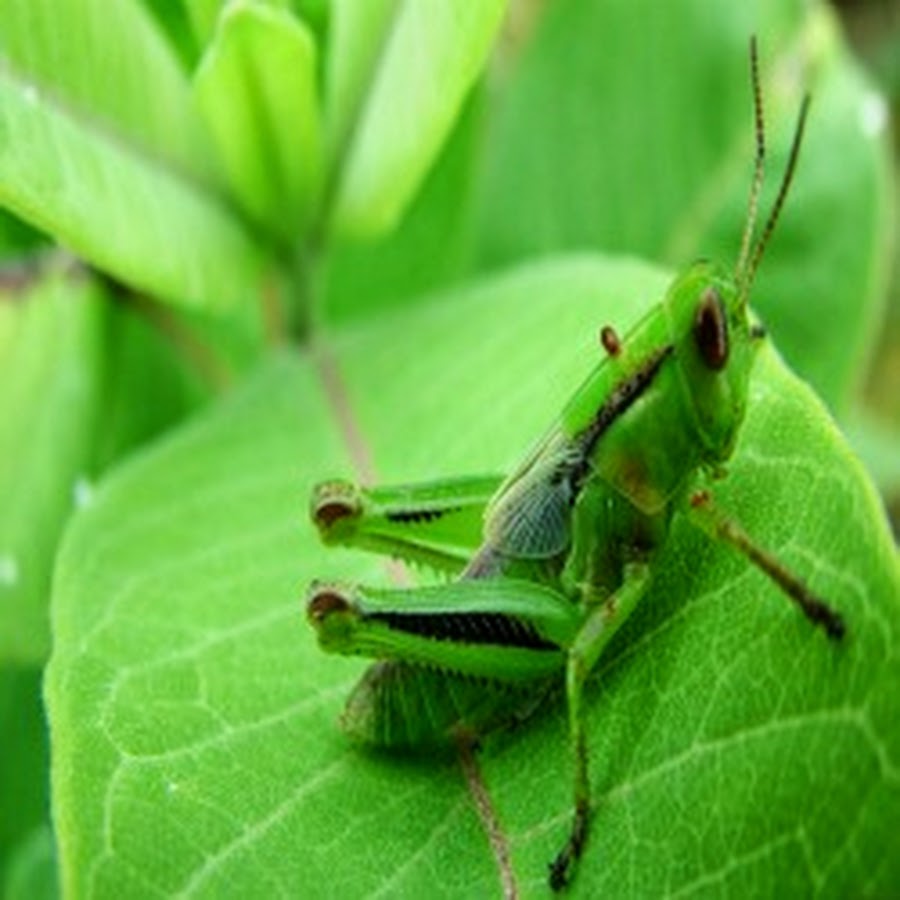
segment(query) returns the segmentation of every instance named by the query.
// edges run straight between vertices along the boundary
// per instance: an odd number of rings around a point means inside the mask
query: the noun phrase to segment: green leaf
[[[293,9],[299,18],[303,20],[316,36],[318,43],[324,42],[324,38],[327,33],[330,21],[333,0],[277,0],[281,5]]]
[[[838,409],[842,409],[858,380],[882,302],[891,249],[889,238],[893,193],[885,136],[884,104],[846,55],[828,10],[822,3],[734,3],[571,0],[550,6],[498,97],[488,137],[477,241],[481,269],[490,269],[535,256],[589,248],[628,253],[680,267],[698,256],[735,260],[746,213],[753,154],[753,118],[747,46],[750,34],[758,34],[769,151],[768,182],[761,209],[767,211],[778,182],[803,91],[813,94],[811,119],[791,194],[763,264],[754,297],[788,359]]]
[[[195,42],[201,46],[207,45],[212,39],[220,13],[227,8],[230,0],[180,0],[186,8],[186,14],[194,34]],[[260,0],[273,9],[292,9],[303,23],[311,29],[319,44],[327,31],[331,0]],[[152,0],[153,3],[163,4],[164,8],[167,0]]]
[[[101,424],[95,429],[91,473],[100,473],[143,444],[162,434],[210,398],[220,376],[219,369],[210,370],[211,360],[197,357],[197,347],[176,343],[183,333],[166,333],[165,328],[172,320],[160,321],[159,309],[153,308],[143,309],[126,298],[107,303],[104,337],[104,374],[101,404]],[[189,322],[181,322],[181,328],[189,327]]]
[[[187,15],[189,19],[198,45],[205,46],[212,38],[220,11],[226,0],[183,0]]]
[[[310,31],[289,12],[273,9],[261,3],[245,1],[231,4],[219,21],[218,30],[199,67],[195,83],[199,105],[216,140],[233,193],[251,217],[292,245],[297,243],[311,215],[319,176],[320,148],[318,101],[316,93],[316,48]]]
[[[97,475],[116,459],[170,427],[210,393],[162,334],[126,301],[112,302],[101,284],[84,271],[64,262],[46,273],[24,270],[24,283],[16,293],[7,293],[0,304],[0,365],[5,376],[0,382],[0,494],[5,499],[0,509],[0,659],[21,663],[43,663],[49,651],[48,607],[52,569],[61,530],[75,505],[89,495]]]
[[[52,828],[48,822],[34,829],[16,848],[6,875],[3,894],[4,900],[55,900],[60,895],[56,875],[56,860]]]
[[[259,289],[263,265],[262,253],[239,219],[208,191],[156,159],[134,150],[103,125],[69,109],[31,84],[17,80],[7,71],[0,71],[0,202],[33,226],[41,228],[97,266],[129,285],[173,301],[217,309],[252,299]]]
[[[505,0],[470,3],[459,0],[425,0],[415,3],[384,0],[363,4],[350,0],[336,0],[332,14],[333,38],[328,52],[326,83],[326,141],[335,193],[332,227],[340,234],[371,237],[391,228],[405,209],[451,128],[466,95],[480,71],[502,18]]]
[[[52,562],[63,526],[74,505],[79,483],[89,470],[102,381],[100,342],[103,328],[103,303],[90,281],[58,272],[29,292],[10,297],[0,304],[0,353],[3,375],[0,388],[0,554],[0,660],[41,664],[49,652],[48,603]]]
[[[173,4],[172,0],[140,0],[148,12],[152,15],[185,69],[189,71],[195,67],[202,48],[198,43],[193,19],[183,0],[177,0]]]
[[[882,420],[859,411],[851,420],[841,422],[849,441],[865,464],[879,490],[887,498],[900,495],[900,424],[892,426],[887,419]]]
[[[121,137],[198,175],[208,172],[205,163],[206,145],[193,109],[189,82],[171,49],[143,4],[132,0],[31,0],[4,4],[0,16],[0,54],[18,81],[32,86],[35,91],[50,94],[70,108],[79,110],[102,122]]]
[[[348,329],[313,354],[276,359],[236,396],[110,477],[72,523],[59,560],[54,597],[55,644],[47,688],[54,747],[53,791],[64,891],[69,896],[120,894],[406,896],[499,896],[500,878],[464,779],[453,760],[406,760],[363,753],[349,746],[334,723],[345,697],[366,663],[320,654],[301,610],[303,585],[318,576],[386,582],[385,572],[373,557],[319,547],[303,510],[310,485],[352,470],[340,431],[350,429],[353,455],[370,455],[384,481],[506,470],[519,458],[598,356],[597,327],[608,321],[622,332],[661,295],[666,275],[634,262],[575,257],[529,268]],[[649,595],[603,661],[587,698],[596,803],[591,838],[572,896],[655,896],[679,892],[887,894],[900,878],[893,846],[900,805],[900,701],[897,694],[900,578],[897,560],[876,496],[820,404],[766,349],[754,372],[750,413],[728,478],[717,487],[721,504],[843,612],[850,632],[841,646],[829,644],[759,572],[677,520]],[[529,723],[487,742],[480,757],[524,896],[545,896],[546,866],[567,828],[571,788],[563,706],[553,702]],[[343,400],[329,354],[347,386]]]
[[[49,811],[49,757],[48,738],[41,693],[42,671],[39,667],[26,668],[3,666],[0,670],[0,732],[3,736],[3,752],[0,756],[0,856],[0,886],[3,882],[2,872],[9,870],[23,843],[32,832],[46,821]]]
[[[419,302],[421,298],[460,279],[468,271],[473,190],[481,130],[483,125],[481,93],[478,89],[463,111],[433,166],[397,228],[371,242],[333,243],[323,262],[323,292],[329,321],[340,321],[405,303]]]
[[[398,7],[398,0],[373,0],[364,4],[354,3],[350,0],[336,0],[333,4],[333,18],[326,57],[325,100],[326,113],[325,136],[327,156],[334,167],[339,163],[347,143],[351,139],[355,120],[359,115],[372,81],[372,75],[377,72],[378,57],[390,31],[391,19]]]
[[[43,248],[47,242],[45,236],[34,230],[21,220],[5,211],[0,209],[0,258],[6,261],[18,256],[25,256],[39,248]]]

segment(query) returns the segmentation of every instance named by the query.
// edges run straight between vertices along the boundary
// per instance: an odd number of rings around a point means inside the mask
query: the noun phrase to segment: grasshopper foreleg
[[[691,496],[688,508],[689,518],[707,534],[730,545],[741,553],[775,582],[789,598],[797,604],[810,622],[823,628],[829,637],[836,640],[842,638],[846,629],[842,616],[825,601],[813,593],[803,581],[792,572],[775,556],[756,544],[736,521],[722,513],[715,505],[708,491],[697,491]]]

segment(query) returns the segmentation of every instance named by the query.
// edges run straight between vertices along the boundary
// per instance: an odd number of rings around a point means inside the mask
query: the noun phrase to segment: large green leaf
[[[351,435],[354,455],[370,454],[385,480],[504,470],[519,457],[597,356],[596,327],[608,321],[621,330],[658,298],[666,277],[636,263],[584,258],[540,266],[356,326],[313,355],[278,358],[235,396],[105,482],[71,525],[58,565],[54,601],[55,648],[47,678],[54,750],[53,791],[64,887],[69,897],[130,895],[497,896],[501,880],[486,836],[455,762],[372,756],[350,748],[334,723],[344,697],[365,663],[321,655],[304,620],[300,597],[312,577],[386,578],[376,559],[320,547],[304,517],[306,492],[317,479],[352,471],[341,434]],[[818,401],[765,349],[755,369],[749,417],[728,479],[717,487],[721,503],[843,611],[850,631],[839,647],[812,628],[763,576],[677,521],[650,593],[601,665],[588,699],[596,806],[591,838],[573,895],[650,896],[678,892],[885,894],[900,878],[893,846],[900,807],[900,701],[897,694],[900,573],[878,500]],[[487,743],[480,757],[523,895],[544,895],[546,864],[566,831],[570,793],[563,707],[553,703],[529,724]],[[348,391],[342,395],[329,358],[335,360]]]
[[[100,349],[104,318],[103,301],[88,278],[56,273],[30,290],[0,301],[0,358],[3,374],[0,385],[0,571],[0,659],[20,663],[42,663],[49,650],[48,605],[51,569],[59,536],[76,499],[78,485],[89,470],[93,448],[93,430],[98,420],[102,380],[102,355]]]
[[[769,141],[768,187],[761,208],[766,211],[779,179],[801,95],[807,88],[813,95],[811,119],[793,189],[759,278],[759,306],[787,357],[836,408],[841,408],[856,385],[881,304],[891,249],[887,236],[893,195],[885,136],[885,105],[849,60],[825,4],[799,0],[712,4],[704,0],[662,4],[648,0],[567,0],[551,5],[502,90],[490,121],[478,232],[480,266],[492,268],[537,255],[590,248],[630,253],[679,267],[697,256],[735,260],[745,217],[753,154],[753,119],[747,46],[750,34],[758,34]]]
[[[34,90],[44,92],[100,122],[121,137],[200,176],[209,170],[205,163],[206,144],[192,107],[190,84],[166,40],[141,2],[134,0],[117,0],[112,4],[104,0],[15,0],[3,4],[0,14],[0,56],[21,82],[33,85]]]
[[[22,668],[3,665],[0,669],[0,732],[3,736],[3,752],[0,756],[0,888],[12,857],[18,854],[16,849],[40,823],[46,823],[49,811],[49,752],[47,731],[41,695],[42,672],[40,667]]]
[[[327,156],[335,167],[352,135],[355,121],[366,98],[366,92],[370,87],[372,74],[377,70],[378,57],[391,27],[391,18],[396,12],[399,0],[377,0],[364,4],[354,3],[350,0],[336,0],[333,5],[333,16],[328,43],[329,47],[326,59],[325,98],[327,113],[325,125],[325,141]]]
[[[197,349],[185,340],[178,343],[183,334],[165,333],[165,325],[127,301],[117,302],[107,296],[103,350],[104,377],[100,419],[102,424],[93,431],[94,443],[90,470],[92,475],[102,473],[114,463],[174,425],[209,398],[218,373],[204,369],[208,360],[192,358]]]
[[[0,202],[32,225],[41,228],[97,266],[132,286],[172,300],[218,309],[253,298],[261,283],[263,254],[242,223],[220,199],[157,158],[142,153],[122,141],[108,127],[76,113],[36,87],[0,69]]]
[[[333,242],[324,260],[322,282],[328,321],[341,321],[407,303],[413,303],[462,277],[469,267],[470,231],[476,163],[483,116],[482,92],[475,90],[473,99],[467,105],[398,227],[370,242]]]
[[[212,37],[218,17],[225,0],[183,0],[194,35],[197,45],[206,45]]]
[[[342,234],[373,236],[385,231],[397,222],[439,150],[487,56],[503,15],[506,0],[484,0],[480,4],[459,0],[385,0],[364,4],[349,0],[335,0],[332,19],[332,40],[327,59],[326,88],[326,145],[333,168],[329,176],[334,186],[333,229]]]
[[[24,256],[46,245],[46,237],[32,229],[19,219],[4,210],[0,210],[0,256],[5,262],[15,256]]]
[[[20,842],[11,858],[4,882],[4,900],[56,900],[59,896],[55,848],[52,828],[48,822],[34,828],[31,833]]]
[[[35,664],[45,662],[49,649],[48,608],[52,567],[60,534],[74,506],[89,493],[95,477],[117,459],[181,419],[209,393],[178,351],[149,321],[125,302],[114,303],[101,283],[63,256],[57,266],[43,274],[25,269],[23,286],[1,298],[0,312],[0,497],[0,659]]]
[[[219,20],[218,30],[198,69],[195,85],[198,101],[217,143],[234,195],[255,221],[293,246],[298,243],[311,214],[319,177],[320,135],[316,75],[316,47],[310,31],[291,13],[273,9],[257,0],[232,3]]]
[[[195,0],[140,0],[149,13],[153,16],[186,70],[191,70],[196,65],[202,46],[198,39],[193,9],[201,5]],[[198,9],[196,14],[202,19],[204,11]],[[218,4],[219,0],[213,0]]]

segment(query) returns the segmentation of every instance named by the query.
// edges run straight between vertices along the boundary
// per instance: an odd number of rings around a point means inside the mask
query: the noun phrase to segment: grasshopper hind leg
[[[500,481],[499,476],[488,475],[447,479],[424,483],[388,486],[364,487],[336,479],[319,483],[314,487],[309,503],[310,519],[325,544],[352,547],[423,565],[452,574],[459,574],[481,542],[484,509]]]

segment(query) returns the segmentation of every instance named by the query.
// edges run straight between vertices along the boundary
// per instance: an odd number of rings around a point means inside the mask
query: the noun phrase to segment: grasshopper
[[[508,477],[461,478],[413,486],[363,488],[338,480],[317,485],[311,500],[311,516],[325,543],[347,545],[426,564],[456,576],[442,585],[395,590],[316,581],[307,598],[307,616],[324,651],[377,658],[350,695],[342,720],[344,730],[364,743],[389,748],[425,748],[447,743],[472,742],[488,730],[527,717],[553,685],[564,679],[574,777],[574,811],[566,840],[550,866],[549,884],[556,891],[569,881],[587,840],[590,803],[587,744],[582,713],[584,682],[609,643],[645,593],[677,512],[714,539],[727,543],[772,578],[813,624],[837,641],[846,629],[839,614],[717,507],[710,492],[693,488],[700,471],[718,473],[732,454],[747,406],[749,379],[756,352],[766,333],[748,312],[749,290],[781,211],[795,168],[810,102],[804,97],[777,198],[757,238],[757,209],[764,173],[765,137],[756,45],[751,39],[750,56],[757,149],[747,217],[735,272],[707,261],[696,262],[675,278],[662,301],[621,339],[609,325],[600,332],[605,354],[536,446]]]

